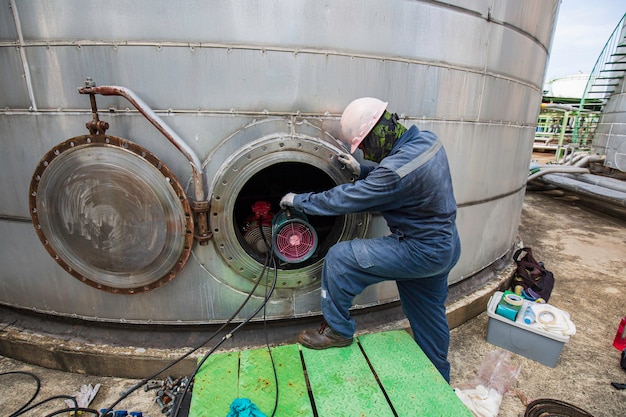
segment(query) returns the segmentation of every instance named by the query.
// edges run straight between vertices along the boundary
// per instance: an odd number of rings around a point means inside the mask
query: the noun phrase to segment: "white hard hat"
[[[354,153],[362,141],[373,128],[383,114],[387,107],[388,103],[372,97],[364,97],[352,101],[345,109],[341,117],[340,124],[343,136],[342,140],[350,150],[350,153]]]

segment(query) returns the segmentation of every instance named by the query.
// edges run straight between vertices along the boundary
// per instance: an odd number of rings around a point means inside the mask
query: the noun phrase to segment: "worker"
[[[321,305],[324,321],[319,329],[305,331],[299,335],[299,342],[308,348],[317,349],[349,346],[353,341],[356,324],[349,311],[354,297],[371,285],[390,280],[396,281],[403,310],[408,319],[415,340],[446,381],[449,383],[450,365],[447,359],[449,344],[449,329],[445,312],[445,305],[448,289],[448,274],[460,257],[460,243],[455,222],[457,210],[446,153],[439,139],[431,132],[412,126],[407,130],[399,121],[398,116],[387,111],[387,103],[375,98],[366,97],[355,100],[348,105],[341,116],[340,124],[343,141],[350,153],[341,153],[338,157],[357,177],[357,181],[338,185],[326,191],[315,193],[288,193],[279,201],[282,208],[292,207],[309,215],[334,216],[360,212],[378,212],[385,218],[391,235],[381,237],[338,242],[329,249],[323,264],[321,288]],[[360,154],[359,149],[367,161],[359,162],[352,154]]]

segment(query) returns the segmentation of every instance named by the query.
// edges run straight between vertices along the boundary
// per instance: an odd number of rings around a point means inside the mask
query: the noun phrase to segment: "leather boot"
[[[308,348],[319,350],[334,347],[346,347],[353,343],[353,337],[346,338],[333,331],[331,327],[324,321],[318,330],[304,330],[299,336],[299,343]]]

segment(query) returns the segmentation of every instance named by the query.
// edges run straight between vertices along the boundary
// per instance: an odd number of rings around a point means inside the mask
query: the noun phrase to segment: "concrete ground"
[[[595,417],[626,417],[626,390],[619,391],[611,386],[611,382],[626,383],[626,371],[620,368],[620,352],[611,346],[620,320],[626,312],[626,217],[616,218],[597,211],[573,195],[558,191],[546,192],[529,192],[525,199],[519,232],[524,245],[532,248],[535,258],[544,262],[547,269],[553,272],[556,282],[549,303],[569,313],[578,331],[563,348],[557,366],[551,368],[515,354],[511,355],[512,363],[522,367],[514,389],[529,401],[542,398],[563,400],[585,410]],[[486,342],[486,332],[489,316],[484,313],[451,331],[450,359],[452,364],[452,386],[471,380],[486,354],[497,347]],[[505,417],[523,416],[525,408],[518,396],[509,395],[504,398],[499,415]]]
[[[535,257],[543,262],[555,275],[556,283],[550,303],[570,313],[578,332],[564,345],[557,367],[551,368],[518,355],[511,354],[512,363],[522,369],[513,388],[518,395],[509,394],[504,397],[499,415],[503,417],[524,416],[525,402],[540,398],[558,399],[575,405],[589,412],[595,417],[626,417],[626,390],[619,391],[611,386],[611,382],[626,383],[626,372],[619,367],[619,352],[611,345],[620,319],[626,312],[626,220],[624,214],[610,215],[573,195],[558,191],[529,192],[525,199],[519,233],[524,245],[532,247]],[[86,375],[52,370],[28,364],[0,356],[0,372],[27,371],[36,374],[42,382],[35,403],[55,395],[69,395],[78,390],[82,384],[102,384],[100,390],[90,407],[95,409],[106,408],[119,398],[120,393],[133,385],[137,380]],[[451,330],[450,360],[452,365],[451,386],[459,386],[472,380],[486,355],[497,347],[486,342],[488,315],[484,312],[476,317]],[[10,374],[0,376],[0,415],[9,415],[26,403],[35,392],[36,386],[31,376]],[[143,412],[143,416],[162,416],[160,408],[154,401],[155,391],[146,392],[141,389],[132,394],[116,408]],[[32,416],[44,416],[64,406],[60,399],[23,415]]]

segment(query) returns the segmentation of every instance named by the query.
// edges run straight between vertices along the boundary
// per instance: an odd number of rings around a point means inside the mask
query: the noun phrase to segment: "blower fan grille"
[[[262,231],[259,228],[258,223],[253,223],[245,233],[244,238],[250,247],[257,253],[263,255],[268,252],[268,243],[264,240],[270,238],[272,232],[270,227],[265,225],[261,225]]]
[[[272,230],[271,223],[272,216],[270,203],[265,201],[257,201],[251,207],[253,214],[249,216],[244,227],[243,226],[244,239],[253,251],[262,255],[266,254],[269,250],[267,240],[271,239]]]
[[[289,263],[297,263],[305,261],[311,257],[317,248],[318,237],[312,226],[308,223],[304,214],[293,210],[285,210],[280,212],[274,217],[273,224],[273,249],[275,254],[283,261]]]

